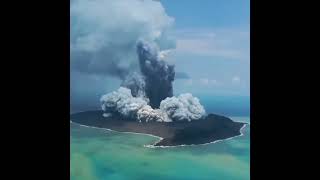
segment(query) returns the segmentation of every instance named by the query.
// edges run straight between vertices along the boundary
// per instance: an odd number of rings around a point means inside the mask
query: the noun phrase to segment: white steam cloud
[[[205,110],[203,106],[200,103],[199,99],[195,97],[194,97],[189,93],[185,93],[187,94],[182,94],[177,97],[169,97],[162,101],[161,100],[160,109],[163,111],[174,121],[179,121],[186,120],[188,121],[201,119],[205,114]]]
[[[142,121],[148,122],[149,121],[157,121],[166,122],[170,121],[170,120],[166,114],[158,109],[153,109],[148,105],[148,101],[144,98],[140,97],[133,97],[130,89],[122,87],[121,87],[116,91],[112,92],[102,96],[100,100],[102,104],[102,109],[105,111],[104,116],[109,118],[110,114],[118,114],[125,118],[137,120],[141,122]]]
[[[161,100],[160,109],[154,109],[148,105],[148,101],[141,97],[133,97],[130,89],[122,87],[121,86],[118,90],[107,94],[103,96],[100,100],[102,104],[102,108],[105,112],[104,116],[109,117],[110,115],[115,113],[120,115],[125,118],[130,119],[137,120],[141,122],[156,121],[161,122],[184,121],[188,121],[201,119],[205,115],[205,111],[203,107],[200,103],[198,98],[194,97],[188,93],[179,95],[178,97],[169,97],[162,101]]]
[[[150,106],[144,106],[144,107],[140,109],[139,110],[137,113],[137,117],[138,121],[142,121],[146,122],[151,121],[165,122],[169,122],[173,121],[169,118],[168,118],[167,114],[159,109],[154,109]]]
[[[111,93],[109,93],[101,97],[100,101],[102,102],[102,108],[107,114],[110,113],[118,113],[127,118],[132,118],[132,119],[136,118],[137,112],[138,110],[147,105],[147,101],[139,97],[133,97],[131,93],[131,90],[126,88],[120,87],[118,90]]]

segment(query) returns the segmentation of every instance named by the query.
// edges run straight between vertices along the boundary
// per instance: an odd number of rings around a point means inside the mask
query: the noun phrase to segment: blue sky
[[[181,1],[175,0],[161,0],[167,14],[175,19],[175,26],[173,36],[177,38],[177,50],[168,58],[175,63],[177,71],[187,72],[192,78],[188,80],[177,80],[175,83],[175,93],[180,93],[190,91],[197,94],[222,95],[230,95],[249,96],[250,82],[250,0],[202,0],[198,1],[190,0]]]
[[[177,0],[161,0],[161,2],[165,8],[168,14],[176,19],[176,28],[188,28],[192,27],[205,28],[221,28],[232,27],[237,28],[241,27],[248,28],[250,16],[250,1],[248,0],[191,0],[183,0],[185,1]]]

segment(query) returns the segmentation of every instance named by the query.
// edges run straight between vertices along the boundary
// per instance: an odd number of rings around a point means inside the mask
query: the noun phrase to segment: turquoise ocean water
[[[150,144],[159,139],[146,135],[124,133],[120,133],[106,130],[90,128],[71,123],[70,126],[71,139],[70,166],[71,180],[246,180],[250,179],[250,125],[247,125],[242,131],[244,135],[228,140],[206,145],[190,146],[167,148],[147,148],[143,145]],[[236,121],[250,122],[250,117],[230,117]]]

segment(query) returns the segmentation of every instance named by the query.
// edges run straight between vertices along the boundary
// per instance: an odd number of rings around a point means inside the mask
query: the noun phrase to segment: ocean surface
[[[243,136],[236,137],[232,139],[206,145],[189,146],[185,146],[169,148],[150,148],[144,147],[144,145],[151,144],[159,139],[146,135],[123,133],[80,126],[79,124],[70,123],[71,144],[70,161],[70,166],[71,180],[246,180],[250,179],[250,124],[242,129]],[[235,121],[250,122],[250,117],[240,116],[242,117],[229,117]]]

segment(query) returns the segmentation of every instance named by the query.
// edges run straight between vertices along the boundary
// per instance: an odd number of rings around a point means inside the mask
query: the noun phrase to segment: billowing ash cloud
[[[113,114],[118,114],[125,118],[134,120],[143,121],[145,122],[152,121],[169,122],[170,120],[167,115],[167,114],[158,109],[153,109],[149,106],[147,101],[143,98],[139,97],[133,97],[130,89],[122,87],[121,87],[116,91],[112,92],[102,96],[100,100],[102,104],[102,108],[104,111],[104,117],[108,117]]]
[[[139,109],[137,113],[137,117],[138,121],[146,122],[151,121],[166,122],[170,122],[172,121],[165,112],[164,112],[159,109],[154,109],[150,106],[145,106],[140,109]]]
[[[145,91],[146,87],[145,77],[139,73],[138,72],[134,72],[134,73],[129,74],[124,80],[121,85],[123,87],[125,87],[131,90],[131,92],[132,96],[137,97],[146,97]]]
[[[71,59],[71,69],[86,74],[110,75],[124,79],[130,72],[139,70],[139,63],[136,51],[136,44],[139,39],[143,39],[148,41],[157,43],[161,50],[170,49],[175,47],[175,41],[168,36],[168,32],[173,24],[174,19],[168,16],[160,2],[149,0],[72,0],[70,9],[71,23],[71,35],[70,39]]]
[[[160,51],[156,44],[144,41],[139,41],[137,45],[137,51],[139,59],[141,73],[144,75],[145,79],[146,85],[145,89],[146,95],[149,98],[151,107],[158,108],[162,100],[168,97],[173,97],[173,91],[172,82],[174,79],[175,73],[174,69],[174,65],[168,64],[163,58],[164,53]]]
[[[126,118],[135,119],[137,114],[137,111],[142,108],[142,107],[147,105],[147,102],[143,99],[139,97],[133,97],[131,93],[131,90],[126,88],[120,87],[118,90],[111,93],[109,93],[101,97],[100,101],[102,102],[102,108],[105,112],[106,113],[118,113]]]
[[[161,122],[184,121],[188,121],[201,119],[205,115],[205,111],[203,107],[200,103],[198,99],[194,97],[190,94],[182,94],[177,97],[169,97],[162,101],[161,100],[160,109],[153,109],[144,98],[138,97],[133,97],[130,89],[122,87],[121,86],[118,90],[107,94],[103,96],[100,100],[102,104],[102,109],[105,111],[104,116],[108,117],[113,114],[118,114],[127,119],[136,120],[141,122],[156,121]]]
[[[171,119],[174,121],[179,121],[186,120],[188,121],[201,119],[205,114],[205,110],[203,106],[200,103],[199,99],[195,97],[194,97],[189,93],[185,93],[187,94],[182,94],[177,97],[166,98],[165,100],[161,101],[160,108],[163,112],[167,112],[166,113],[169,117]]]

